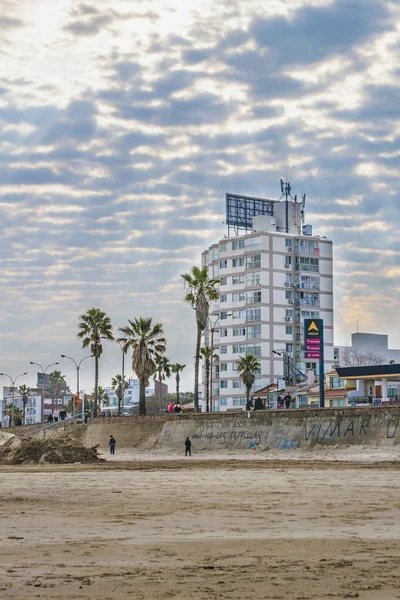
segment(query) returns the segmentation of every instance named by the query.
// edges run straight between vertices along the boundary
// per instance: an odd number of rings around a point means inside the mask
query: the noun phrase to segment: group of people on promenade
[[[183,410],[181,405],[177,402],[170,401],[166,411],[168,413],[181,413],[182,411]]]
[[[266,408],[261,398],[257,397],[254,403],[251,398],[246,404],[246,411],[259,410],[263,410]],[[289,409],[292,401],[290,394],[283,395],[282,393],[278,396],[277,403],[277,408],[280,409],[285,409],[283,408]]]

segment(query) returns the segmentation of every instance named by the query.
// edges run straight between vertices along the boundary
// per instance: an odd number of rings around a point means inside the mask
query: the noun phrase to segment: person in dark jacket
[[[290,395],[288,394],[287,394],[284,399],[285,407],[287,409],[291,408],[290,407],[291,401],[292,400]]]
[[[186,457],[189,453],[189,456],[191,456],[191,442],[188,436],[185,441],[185,455]]]
[[[110,451],[110,455],[114,455],[115,453],[115,448],[116,442],[115,438],[111,435],[110,437],[109,444]]]

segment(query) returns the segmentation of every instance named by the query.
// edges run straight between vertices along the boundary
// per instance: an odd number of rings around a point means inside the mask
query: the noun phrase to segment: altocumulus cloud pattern
[[[194,342],[193,314],[182,306],[183,287],[179,275],[198,262],[200,250],[223,235],[225,191],[277,198],[280,177],[287,175],[299,194],[303,185],[308,195],[308,216],[320,234],[335,240],[336,343],[344,343],[357,322],[365,330],[399,333],[397,309],[400,245],[398,233],[399,111],[400,90],[398,66],[400,57],[399,6],[383,0],[303,0],[188,2],[183,0],[91,1],[3,0],[0,27],[1,76],[0,83],[0,134],[1,292],[2,369],[14,369],[35,358],[52,359],[62,353],[77,353],[79,346],[75,337],[78,315],[92,305],[103,308],[117,327],[135,316],[150,314],[166,325],[170,359],[190,364]],[[107,348],[103,384],[118,371],[119,355]],[[183,381],[184,388],[192,385],[190,372]],[[83,383],[91,387],[91,373]]]

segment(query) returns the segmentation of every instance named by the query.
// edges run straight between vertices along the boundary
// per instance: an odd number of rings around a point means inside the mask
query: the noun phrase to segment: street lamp
[[[115,340],[120,346],[120,347],[122,351],[122,382],[121,384],[122,388],[121,405],[121,409],[122,417],[124,414],[124,407],[125,387],[124,383],[125,384],[124,380],[125,376],[124,371],[124,357],[126,352],[124,349],[123,345],[119,340]],[[161,386],[161,381],[160,384]]]
[[[93,358],[93,355],[89,355],[81,359],[79,363],[76,362],[75,359],[69,356],[65,355],[62,354],[61,357],[69,359],[73,361],[76,367],[77,377],[77,394],[78,400],[80,397],[80,382],[79,377],[80,371],[80,367],[83,361],[89,358]],[[84,403],[84,399],[82,399],[82,408],[81,412],[82,418],[82,424],[84,424],[85,420]],[[76,402],[76,398],[74,398],[73,407],[73,415],[75,418]]]
[[[44,397],[45,391],[44,393],[45,385],[45,381],[46,377],[47,369],[51,367],[59,364],[59,362],[56,362],[49,364],[44,370],[41,364],[31,361],[30,360],[30,364],[33,365],[39,366],[44,377],[43,376],[42,384],[41,388],[42,388],[41,400],[42,406],[42,420],[44,420]]]
[[[9,426],[11,426],[12,423],[13,425],[14,415],[14,399],[15,387],[15,383],[18,378],[28,374],[27,372],[24,373],[19,375],[13,379],[11,376],[5,373],[0,373],[1,376],[5,376],[9,378],[12,384],[12,400],[11,413]]]
[[[210,387],[209,412],[213,412],[213,368],[214,346],[214,333],[217,324],[220,319],[220,314],[216,316],[216,318],[213,324],[209,315],[208,320],[210,325],[211,337],[211,347],[210,368]],[[227,313],[227,316],[232,316],[232,313]]]
[[[122,416],[124,413],[124,397],[125,393],[124,378],[125,377],[124,370],[124,358],[126,351],[123,346],[123,345],[119,340],[114,338],[114,341],[119,344],[120,347],[122,351],[122,380],[122,391],[121,404],[121,408]],[[104,336],[101,336],[101,339],[109,339]]]

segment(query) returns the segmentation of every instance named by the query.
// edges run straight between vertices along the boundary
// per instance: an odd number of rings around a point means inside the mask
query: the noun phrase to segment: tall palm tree
[[[176,384],[176,389],[177,403],[179,403],[179,395],[180,377],[180,373],[186,366],[186,365],[178,363],[175,363],[171,364],[171,372],[175,374]]]
[[[26,407],[28,400],[29,396],[31,395],[31,391],[30,387],[25,384],[24,384],[19,387],[18,391],[22,398],[23,410],[23,425],[27,424],[26,423]]]
[[[204,362],[205,369],[206,387],[206,412],[208,413],[210,409],[209,404],[210,377],[211,359],[211,347],[205,346],[201,348],[200,352],[202,359]]]
[[[111,382],[111,387],[115,392],[117,396],[118,400],[118,416],[120,416],[121,412],[122,400],[124,393],[128,386],[128,383],[125,378],[122,380],[122,374],[118,374],[114,376]]]
[[[260,369],[261,365],[257,358],[253,354],[249,354],[241,357],[236,361],[238,373],[246,388],[246,398],[247,404],[249,401],[251,388],[252,388],[255,379],[255,375]]]
[[[95,375],[94,398],[94,416],[97,416],[98,400],[99,359],[103,350],[101,342],[102,338],[113,340],[112,326],[110,318],[101,310],[97,308],[92,308],[80,316],[79,331],[77,335],[82,341],[82,348],[90,347],[91,352],[95,360]]]
[[[194,410],[199,411],[198,393],[199,379],[199,364],[200,358],[201,336],[206,327],[209,313],[209,302],[218,299],[219,293],[216,287],[220,282],[220,279],[209,278],[207,266],[200,268],[193,266],[190,273],[181,274],[186,286],[185,302],[189,303],[195,311],[197,330],[195,361],[194,401]]]
[[[154,377],[154,381],[158,376],[159,385],[160,383],[159,390],[159,412],[162,413],[162,402],[163,398],[162,389],[162,381],[171,376],[171,365],[168,358],[164,355],[162,355],[157,358],[156,365],[156,371]]]
[[[128,320],[128,326],[119,328],[119,331],[124,335],[119,340],[123,345],[124,352],[131,346],[132,352],[132,367],[138,378],[140,385],[139,408],[139,415],[146,415],[145,389],[148,384],[150,379],[156,371],[158,358],[165,352],[166,346],[166,340],[164,337],[163,326],[159,323],[153,324],[151,317],[145,318],[140,317],[133,320]]]

